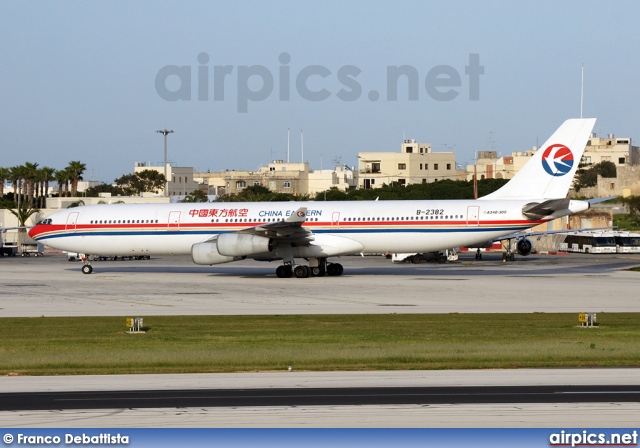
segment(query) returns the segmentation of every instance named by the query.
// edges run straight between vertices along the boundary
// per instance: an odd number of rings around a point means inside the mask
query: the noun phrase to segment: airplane
[[[276,270],[277,277],[340,276],[344,270],[342,264],[327,261],[331,257],[367,253],[409,253],[432,252],[453,247],[476,245],[524,230],[553,219],[586,210],[591,205],[587,202],[565,198],[596,119],[570,119],[566,120],[510,181],[498,190],[476,200],[454,200],[283,202],[133,204],[90,205],[54,212],[28,232],[33,239],[56,249],[86,254],[114,253],[135,256],[190,254],[194,263],[201,265],[215,265],[249,258],[262,261],[282,261]],[[85,256],[82,273],[92,273],[90,256]],[[295,259],[306,259],[308,264],[298,264]]]

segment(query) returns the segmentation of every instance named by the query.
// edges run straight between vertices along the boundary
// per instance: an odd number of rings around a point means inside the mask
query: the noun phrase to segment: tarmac
[[[210,267],[194,266],[188,257],[169,257],[147,260],[95,261],[93,275],[82,275],[79,262],[68,262],[62,254],[49,254],[41,258],[0,258],[0,317],[77,316],[100,316],[144,317],[158,315],[184,315],[386,313],[494,313],[567,312],[576,313],[639,312],[640,303],[637,299],[640,273],[627,270],[640,264],[640,255],[534,255],[503,264],[500,254],[486,253],[482,261],[475,261],[473,254],[462,254],[458,263],[395,264],[381,256],[345,257],[339,260],[345,267],[344,276],[300,279],[280,279],[275,276],[276,264],[248,261]],[[59,410],[0,412],[1,426],[11,427],[637,427],[640,420],[640,403],[501,404],[356,406],[121,409],[70,411]],[[457,385],[608,385],[639,385],[640,369],[535,369],[463,371],[321,372],[281,372],[226,374],[79,376],[57,377],[0,377],[0,392],[80,390],[134,390],[168,388],[344,387],[366,386]]]
[[[275,274],[276,263],[245,261],[209,267],[194,265],[187,256],[156,258],[150,260],[94,261],[94,274],[86,275],[80,272],[81,262],[68,262],[61,253],[41,257],[0,257],[1,276],[0,317],[75,316],[118,316],[129,317],[167,315],[354,314],[433,313],[640,312],[640,302],[637,298],[640,273],[627,270],[640,264],[640,255],[606,254],[534,255],[517,258],[515,262],[502,263],[500,253],[485,253],[483,261],[476,261],[473,254],[466,253],[455,263],[395,264],[381,256],[345,257],[338,260],[346,267],[341,277],[277,278]]]

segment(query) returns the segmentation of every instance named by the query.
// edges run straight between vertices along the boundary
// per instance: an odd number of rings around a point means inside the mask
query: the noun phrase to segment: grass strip
[[[473,369],[535,367],[640,366],[640,313],[598,313],[598,328],[580,328],[577,314],[536,314],[427,314],[263,316],[154,316],[145,318],[146,334],[135,335],[125,334],[125,317],[0,318],[0,375],[41,375],[274,371],[286,369],[324,371],[339,370]]]

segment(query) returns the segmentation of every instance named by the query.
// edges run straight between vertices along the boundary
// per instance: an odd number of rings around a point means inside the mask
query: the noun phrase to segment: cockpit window
[[[51,218],[47,218],[47,219],[42,220],[37,224],[48,225],[52,224],[52,220]]]

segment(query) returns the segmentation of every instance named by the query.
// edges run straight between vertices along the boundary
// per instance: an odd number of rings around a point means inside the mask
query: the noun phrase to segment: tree
[[[97,185],[89,188],[85,191],[85,196],[90,197],[98,197],[100,193],[109,193],[113,196],[119,196],[126,195],[124,191],[121,187],[112,185],[112,184],[101,183]]]
[[[587,169],[581,169],[577,170],[574,183],[574,188],[578,193],[582,187],[592,187],[597,185],[598,176],[605,178],[615,178],[617,175],[617,170],[615,164],[610,161],[603,161],[594,165]]]
[[[621,199],[624,204],[628,206],[630,218],[633,220],[635,220],[640,212],[640,196],[630,196]]]
[[[39,212],[40,210],[29,207],[26,201],[23,201],[20,207],[16,209],[10,209],[9,212],[17,217],[20,227],[23,227],[26,225],[26,221],[33,215]],[[26,228],[22,228],[18,230],[19,234],[19,241],[22,242],[24,241],[24,236],[26,233]]]
[[[5,181],[9,179],[10,173],[9,169],[7,168],[0,167],[0,198],[4,198],[4,185]]]
[[[40,207],[44,207],[46,204],[46,197],[48,197],[49,191],[49,182],[53,181],[56,179],[55,175],[57,171],[53,168],[44,166],[41,170],[42,175],[42,179],[44,186],[44,191],[42,195],[45,198],[41,202]]]
[[[67,208],[73,208],[86,205],[84,204],[86,203],[82,200],[78,200],[71,203]]]
[[[613,162],[609,161],[603,161],[593,166],[593,168],[597,173],[599,175],[604,178],[617,178],[617,171],[616,166]]]
[[[69,175],[69,178],[71,182],[71,195],[75,197],[77,195],[77,191],[78,181],[83,179],[81,176],[86,169],[86,164],[82,163],[79,161],[71,161],[67,167],[65,168]]]
[[[315,201],[336,201],[349,200],[347,193],[340,190],[336,187],[331,187],[330,189],[323,192],[316,193]]]
[[[38,163],[34,163],[26,162],[24,166],[24,177],[26,182],[27,200],[28,198],[29,207],[33,207],[34,203],[35,189],[34,187],[38,173]]]
[[[117,179],[115,179],[116,184],[123,190],[126,195],[139,195],[144,192],[157,192],[164,188],[165,178],[163,174],[155,170],[143,170],[136,173],[124,175]]]
[[[11,172],[10,177],[13,185],[14,195],[14,201],[18,209],[22,208],[21,207],[21,202],[23,202],[23,182],[25,175],[25,167],[22,165],[11,167]]]
[[[194,191],[186,195],[184,199],[179,202],[183,202],[186,203],[199,202],[208,202],[208,198],[205,192],[201,190],[194,190]]]
[[[69,179],[70,179],[68,171],[66,169],[55,171],[55,178],[58,184],[58,196],[63,198],[63,187],[66,191],[67,194],[69,190],[68,187]]]

